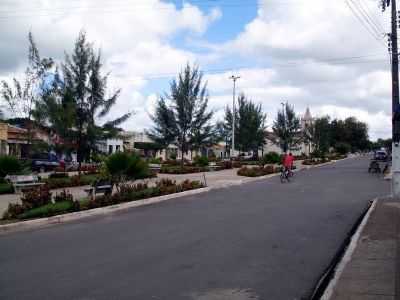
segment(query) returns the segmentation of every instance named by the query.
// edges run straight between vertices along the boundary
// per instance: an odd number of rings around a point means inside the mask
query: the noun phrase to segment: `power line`
[[[359,15],[352,6],[351,6],[349,1],[347,0],[345,0],[345,3],[360,23],[367,31],[370,35],[382,45],[386,48],[386,46],[379,37],[374,30],[371,30],[369,26],[364,22],[362,17],[359,16]]]
[[[374,34],[378,40],[383,38],[385,33],[384,31],[380,31],[374,24],[374,23],[369,16],[361,6],[359,2],[357,2],[354,0],[346,0],[349,4],[351,3],[358,16],[360,17],[365,25],[372,30]]]
[[[370,16],[370,18],[380,32],[386,32],[386,30],[382,23],[378,18],[374,17],[374,15],[370,8],[368,4],[365,3],[365,0],[359,0],[357,1],[361,4],[359,5],[365,8],[363,9],[367,12],[365,13]]]

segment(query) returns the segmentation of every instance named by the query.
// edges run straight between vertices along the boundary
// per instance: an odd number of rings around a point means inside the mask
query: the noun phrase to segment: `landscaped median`
[[[272,165],[269,165],[265,166],[261,166],[249,167],[245,166],[241,168],[237,171],[237,175],[241,176],[250,177],[259,177],[268,175],[278,173],[281,171],[281,167],[277,167]]]
[[[186,180],[179,184],[174,181],[167,179],[163,179],[150,186],[144,183],[132,184],[125,184],[119,185],[116,192],[111,195],[98,196],[92,199],[86,199],[74,200],[71,194],[65,191],[52,197],[52,194],[47,186],[42,186],[34,190],[24,193],[21,199],[22,204],[9,204],[8,210],[4,214],[1,223],[14,222],[38,218],[44,218],[74,212],[84,211],[92,209],[104,207],[156,197],[161,196],[175,194],[198,189],[203,188],[203,184],[197,181],[192,181]]]

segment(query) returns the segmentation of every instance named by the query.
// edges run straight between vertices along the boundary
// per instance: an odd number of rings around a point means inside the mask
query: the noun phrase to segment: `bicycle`
[[[293,177],[294,174],[292,170],[288,168],[284,167],[282,167],[282,170],[280,176],[281,183],[284,183],[285,179],[288,182],[290,182],[290,178]]]

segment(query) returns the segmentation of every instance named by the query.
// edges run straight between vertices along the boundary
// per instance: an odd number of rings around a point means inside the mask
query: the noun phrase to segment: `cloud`
[[[149,115],[157,95],[144,91],[152,78],[153,74],[176,74],[187,61],[192,62],[203,59],[201,55],[197,55],[188,50],[181,49],[173,44],[173,40],[180,35],[193,38],[203,36],[210,24],[222,17],[222,12],[217,8],[213,8],[207,13],[196,6],[185,2],[181,8],[177,8],[175,4],[159,0],[148,0],[140,2],[132,0],[123,2],[100,0],[95,1],[83,0],[78,2],[38,0],[34,1],[14,0],[16,1],[5,0],[4,9],[0,13],[0,44],[2,51],[0,58],[0,78],[11,78],[20,74],[27,62],[28,32],[32,31],[42,57],[51,57],[58,61],[63,59],[65,51],[70,53],[80,30],[86,30],[88,41],[94,41],[94,47],[102,50],[105,72],[110,72],[108,87],[110,93],[120,88],[121,95],[105,121],[116,117],[128,111],[135,111],[135,115],[123,126],[127,129],[143,128],[150,124]]]
[[[178,9],[173,3],[159,0],[112,2],[104,0],[93,1],[83,0],[78,2],[38,0],[34,1],[12,0],[2,0],[8,12],[0,11],[0,44],[2,51],[0,58],[0,77],[11,77],[15,73],[21,72],[26,61],[28,31],[32,29],[42,55],[62,60],[65,50],[71,52],[76,35],[82,28],[86,30],[89,40],[95,41],[95,46],[102,48],[105,71],[111,72],[109,84],[110,91],[122,87],[122,94],[116,106],[111,112],[110,118],[132,109],[137,114],[123,126],[127,130],[151,126],[149,116],[158,94],[164,92],[156,82],[164,77],[164,83],[178,73],[186,62],[198,62],[202,69],[214,69],[216,65],[235,67],[232,63],[249,67],[236,69],[235,74],[241,76],[237,83],[237,93],[244,92],[256,102],[262,104],[270,125],[282,101],[290,101],[300,115],[308,105],[316,115],[332,112],[332,116],[345,117],[353,114],[368,123],[372,137],[389,136],[391,131],[390,126],[391,93],[389,65],[384,40],[377,40],[366,31],[343,1],[317,1],[301,0],[290,2],[259,0],[256,18],[241,27],[233,39],[215,45],[207,40],[207,30],[213,22],[223,18],[223,10],[214,8],[206,12],[195,5],[186,2]],[[213,74],[205,74],[210,94],[210,106],[216,113],[216,119],[222,118],[224,107],[232,103],[232,81],[228,79],[232,72],[221,72]],[[364,8],[378,23],[383,23],[384,31],[388,30],[387,15],[382,15],[374,1],[353,1],[364,3]],[[218,26],[232,26],[238,24],[225,24],[219,21]]]
[[[281,101],[290,101],[300,114],[308,106],[317,113],[331,111],[335,116],[346,117],[354,114],[369,124],[371,131],[371,137],[389,136],[391,131],[390,121],[391,101],[390,68],[384,40],[371,36],[359,22],[344,2],[332,1],[312,1],[304,0],[284,4],[267,0],[259,0],[259,8],[256,18],[249,22],[234,39],[213,47],[222,56],[237,56],[247,59],[251,58],[257,65],[267,65],[267,68],[254,68],[252,75],[247,70],[240,70],[236,73],[243,76],[238,83],[238,87],[256,101],[261,102],[266,110],[273,117]],[[363,1],[363,10],[368,12],[375,22],[381,24],[386,30],[387,25],[381,12],[375,3]],[[273,79],[260,82],[260,78],[265,78],[265,72],[274,74]],[[225,87],[211,86],[217,93],[225,91]]]

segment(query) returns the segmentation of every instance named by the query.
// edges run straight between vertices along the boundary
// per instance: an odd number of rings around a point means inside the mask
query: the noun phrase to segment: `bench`
[[[210,171],[215,171],[219,169],[221,167],[219,166],[214,162],[210,162],[208,167]]]
[[[106,180],[97,180],[99,181],[95,181],[90,188],[86,188],[85,191],[88,195],[88,196],[92,198],[96,196],[96,194],[112,195],[113,186],[111,182]]]
[[[43,182],[39,182],[39,179],[37,175],[8,175],[4,178],[12,184],[14,189],[16,193],[20,193],[20,192],[32,189],[36,187],[44,184]]]
[[[149,164],[149,169],[154,171],[159,172],[161,168],[161,164]]]

